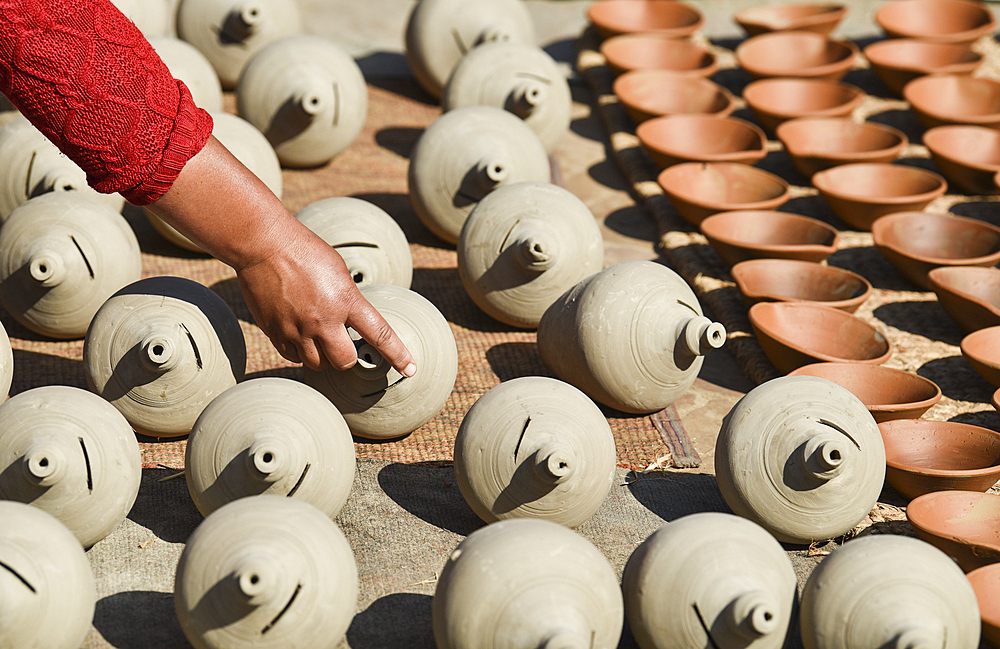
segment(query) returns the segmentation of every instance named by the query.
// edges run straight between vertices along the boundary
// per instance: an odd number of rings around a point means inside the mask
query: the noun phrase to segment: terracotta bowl
[[[907,419],[916,420],[940,400],[942,394],[938,386],[931,381],[918,375],[897,369],[862,363],[845,363],[826,362],[806,365],[792,371],[790,375],[809,375],[827,379],[847,389],[862,401],[878,423]]]
[[[648,69],[630,71],[619,76],[613,83],[613,90],[637,124],[662,115],[697,113],[727,116],[735,109],[735,98],[729,90],[705,78],[688,75],[678,75],[669,71]]]
[[[965,336],[960,343],[960,348],[963,355],[977,372],[991,384],[995,387],[1000,388],[1000,326],[994,326],[975,331]]]
[[[790,185],[778,176],[749,165],[730,162],[686,162],[668,167],[659,174],[658,181],[673,205],[683,218],[696,225],[710,215],[727,211],[776,209],[790,198]]]
[[[993,326],[1000,326],[1000,269],[989,267],[960,266],[934,268],[928,272],[927,277],[932,289],[937,296],[938,302],[959,326],[966,333]]]
[[[837,215],[846,222],[861,230],[869,230],[876,219],[887,214],[922,210],[933,200],[943,194],[947,188],[946,180],[937,174],[917,167],[887,163],[853,163],[835,166],[812,175],[812,183]]]
[[[859,162],[892,162],[908,143],[908,138],[898,129],[874,122],[856,122],[846,117],[814,117],[791,120],[779,125],[775,131],[796,168],[809,179],[817,172],[834,166]]]
[[[765,157],[767,137],[758,126],[738,118],[699,114],[677,114],[650,119],[638,125],[635,133],[654,161],[661,169],[681,162],[702,161],[724,161],[751,164]]]
[[[924,133],[922,139],[937,167],[952,186],[966,193],[974,195],[990,195],[1000,193],[1000,189],[994,180],[1000,169],[1000,131],[980,126],[966,125],[947,125],[931,128]]]
[[[847,13],[847,6],[839,3],[827,2],[828,3],[777,4],[752,7],[740,11],[734,15],[734,21],[744,29],[749,36],[753,36],[769,32],[788,31],[807,31],[826,35],[833,31]]]
[[[795,214],[768,210],[724,212],[707,217],[700,224],[699,228],[712,247],[730,267],[745,260],[766,258],[791,259],[820,263],[836,251],[839,235],[837,230],[823,221]]]
[[[906,508],[907,518],[920,537],[936,546],[957,561],[958,565],[966,572],[1000,561],[1000,495],[969,491],[938,491],[925,494],[913,499]]]
[[[659,69],[677,73],[706,77],[714,74],[718,67],[716,56],[706,48],[688,39],[671,37],[660,34],[646,33],[634,33],[616,36],[603,41],[599,49],[612,68],[618,73],[641,69]]]
[[[859,50],[852,41],[832,39],[822,34],[810,32],[773,32],[754,36],[740,43],[736,48],[735,53],[738,64],[751,75],[758,78],[775,77],[789,77],[837,80],[843,77],[856,61]]]
[[[773,133],[780,122],[800,117],[840,117],[850,115],[864,100],[867,94],[854,86],[834,81],[818,79],[768,78],[752,82],[744,88],[743,97],[764,129]]]
[[[804,302],[759,302],[748,309],[750,322],[765,353],[778,370],[786,374],[801,366],[824,361],[881,364],[890,358],[893,349],[883,334],[862,319],[841,310]]]
[[[917,39],[899,38],[875,42],[863,49],[863,53],[868,60],[872,69],[887,87],[897,95],[901,95],[904,86],[915,78],[929,74],[972,74],[983,62],[983,56],[974,51],[968,43],[941,43]]]
[[[692,6],[673,0],[601,0],[588,6],[587,15],[603,38],[624,33],[649,32],[667,35],[675,38],[689,36],[704,25],[704,18],[700,12]]]
[[[904,212],[885,216],[875,221],[871,227],[874,244],[881,254],[909,280],[925,290],[933,290],[927,275],[932,268],[947,266],[993,266],[1000,262],[1000,227],[975,219],[943,214],[934,214],[923,212]]]
[[[761,301],[800,301],[816,303],[853,313],[871,295],[872,286],[864,277],[847,270],[814,262],[789,259],[763,259],[744,260],[732,266],[730,273],[749,305]]]
[[[995,647],[1000,647],[1000,563],[983,566],[968,573],[967,577],[972,585],[978,601],[982,623],[982,635],[984,639]]]
[[[904,0],[896,0],[881,7],[875,14],[875,23],[891,37],[900,38],[917,38],[930,41],[954,43],[970,43],[982,36],[996,29],[996,22],[989,8],[983,3],[965,0]]]
[[[989,78],[964,75],[943,74],[919,77],[908,83],[903,90],[903,96],[926,128],[950,124],[969,124],[1000,129],[1000,81]],[[912,0],[899,0],[907,2]]]

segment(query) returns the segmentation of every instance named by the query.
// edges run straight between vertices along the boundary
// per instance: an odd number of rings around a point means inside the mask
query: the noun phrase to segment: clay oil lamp
[[[772,210],[784,204],[790,198],[790,187],[788,183],[774,174],[749,165],[732,162],[689,162],[670,166],[658,175],[658,182],[679,214],[691,223],[697,225],[708,216],[721,212],[743,210]]]
[[[939,548],[956,561],[963,571],[969,572],[984,565],[1000,562],[1000,495],[975,491],[952,491],[929,492],[912,500],[906,508],[907,519],[921,538]]]
[[[950,124],[968,124],[1000,129],[1000,81],[989,78],[965,75],[944,74],[919,77],[906,85],[903,90],[903,96],[924,126],[928,128]]]
[[[672,37],[667,35],[651,33],[631,33],[612,37],[602,42],[600,50],[611,67],[618,73],[639,69],[656,69],[667,70],[675,73],[707,77],[713,74],[718,68],[717,58],[711,51],[689,39]]]
[[[743,97],[762,126],[768,131],[773,133],[780,122],[800,117],[841,117],[849,115],[862,103],[866,95],[863,91],[854,86],[840,82],[820,79],[788,78],[767,78],[752,82],[744,88]]]
[[[996,20],[986,4],[964,0],[918,0],[914,3],[896,0],[881,7],[875,14],[874,18],[877,25],[883,29],[888,36],[895,38],[918,38],[922,40],[949,43],[970,43],[996,29]]]
[[[932,289],[936,293],[939,303],[966,334],[980,329],[1000,325],[1000,269],[994,268],[966,266],[937,267],[928,272],[927,277]]]
[[[628,72],[618,77],[613,84],[613,90],[635,122],[639,123],[657,116],[692,113],[728,116],[735,108],[735,97],[728,89],[702,77],[677,74],[667,70],[644,69]],[[630,2],[638,2],[642,0],[626,0]]]
[[[843,310],[851,314],[871,295],[872,286],[864,277],[847,270],[814,262],[791,259],[771,259],[764,258],[742,261],[731,267],[731,274],[748,304],[764,301],[794,301],[813,302]]]
[[[817,172],[837,165],[861,162],[892,162],[909,142],[907,136],[893,127],[873,122],[857,122],[845,117],[816,117],[791,120],[780,124],[776,129],[776,134],[796,168],[809,179]]]
[[[859,50],[853,42],[846,40],[836,40],[819,33],[794,31],[765,33],[745,40],[736,48],[735,53],[738,64],[751,75],[758,78],[773,77],[790,77],[840,80],[853,65],[858,56]]]
[[[903,87],[909,82],[921,76],[932,74],[971,74],[983,63],[983,56],[972,49],[969,44],[933,42],[921,39],[901,38],[880,41],[870,44],[862,52],[868,60],[872,69],[887,87],[898,96],[902,95]]]
[[[790,375],[800,375],[817,376],[834,382],[846,388],[863,402],[878,423],[899,419],[917,419],[940,400],[942,393],[939,387],[931,381],[916,374],[878,365],[858,363],[822,362],[803,366],[791,372]]]
[[[833,31],[847,13],[847,6],[841,3],[821,2],[820,3],[788,4],[775,4],[752,7],[737,12],[734,16],[734,21],[742,27],[750,37],[769,32],[788,31],[802,31],[813,32],[825,35]]]
[[[586,16],[604,38],[624,33],[651,32],[677,38],[689,36],[702,27],[705,21],[701,12],[689,5],[671,0],[604,0],[590,4]]]
[[[765,353],[778,370],[786,374],[799,367],[815,362],[832,361],[880,364],[889,359],[893,351],[889,342],[882,333],[862,319],[839,309],[803,302],[761,302],[750,307],[748,314],[752,326]]]
[[[707,217],[698,226],[712,247],[730,267],[745,260],[762,258],[793,259],[820,263],[836,251],[839,235],[837,230],[823,221],[791,213],[767,210],[723,212]]]
[[[923,135],[923,142],[927,147],[935,164],[951,185],[963,192],[974,195],[990,195],[1000,193],[995,178],[1000,169],[1000,131],[982,126],[968,125],[946,125],[929,129]]]
[[[995,387],[1000,387],[1000,326],[993,326],[975,331],[965,336],[960,343],[960,348],[963,355],[980,375]]]
[[[660,169],[682,162],[702,161],[707,162],[734,162],[752,164],[762,159],[766,154],[767,137],[758,126],[739,118],[699,114],[678,114],[650,119],[638,125],[635,133]]]
[[[977,597],[982,625],[982,634],[984,639],[994,646],[1000,646],[1000,564],[990,564],[969,572],[966,576],[972,585]]]
[[[948,215],[919,212],[904,212],[888,215],[876,220],[871,227],[874,243],[879,252],[908,279],[925,290],[933,290],[926,274],[933,268],[945,266],[974,266],[993,267],[1000,261],[1000,227],[975,219]]]
[[[812,183],[837,216],[859,230],[870,230],[874,221],[882,216],[897,212],[915,212],[923,209],[933,200],[944,194],[947,188],[947,181],[937,174],[917,167],[887,163],[852,163],[837,166],[818,172],[812,176]]]

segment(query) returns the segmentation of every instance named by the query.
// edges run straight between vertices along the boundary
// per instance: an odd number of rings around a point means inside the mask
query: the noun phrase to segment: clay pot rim
[[[725,105],[722,110],[712,113],[700,113],[714,115],[727,116],[735,110],[737,102],[735,95],[725,87],[699,75],[677,74],[668,70],[654,69],[639,69],[626,72],[620,75],[613,81],[612,88],[613,92],[626,107],[636,111],[657,116],[662,116],[668,114],[689,114],[687,113],[661,113],[649,107],[644,106],[636,102],[629,91],[622,92],[623,88],[629,88],[629,82],[644,76],[653,77],[661,87],[665,85],[700,86],[707,90],[712,90],[717,95],[725,99]],[[623,0],[627,1],[641,1],[639,0]]]
[[[907,379],[915,383],[933,388],[934,395],[918,401],[896,402],[885,404],[865,404],[867,409],[874,414],[889,414],[903,410],[928,409],[940,401],[943,395],[939,386],[931,380],[913,373],[902,370],[881,365],[847,362],[822,362],[802,366],[792,371],[788,375],[807,375],[827,378],[827,376],[813,373],[818,370],[820,366],[850,366],[857,371],[868,372],[884,376],[895,376],[906,375]]]
[[[670,147],[669,137],[665,148],[662,143],[652,144],[650,131],[659,130],[666,124],[677,124],[685,122],[705,122],[714,121],[722,125],[742,130],[756,136],[759,146],[755,148],[734,150],[721,153],[703,154],[695,161],[718,162],[741,162],[749,159],[758,160],[766,156],[767,136],[759,126],[745,120],[727,115],[700,113],[678,113],[652,118],[643,122],[637,126],[635,132],[642,145],[655,152],[671,157],[692,160],[690,152]]]
[[[973,294],[959,288],[953,284],[948,282],[947,277],[959,271],[966,273],[970,271],[977,275],[984,275],[991,274],[996,276],[998,286],[1000,286],[1000,270],[995,267],[956,265],[943,265],[931,269],[926,276],[936,295],[939,291],[953,295],[963,300],[974,303],[981,308],[985,309],[1000,318],[1000,307],[992,304]],[[940,294],[937,299],[940,303]]]
[[[643,69],[656,69],[668,71],[676,74],[708,77],[715,73],[719,67],[718,58],[714,52],[687,38],[677,38],[669,35],[652,32],[633,32],[620,34],[610,37],[602,42],[599,49],[611,67],[621,73]],[[616,47],[627,45],[639,41],[655,41],[669,47],[689,48],[692,52],[701,52],[707,57],[709,64],[696,68],[684,69],[662,68],[652,66],[630,67],[623,65],[624,61],[615,52]]]
[[[962,3],[969,5],[970,9],[980,8],[985,21],[977,26],[958,32],[947,34],[930,34],[910,33],[901,31],[895,26],[887,25],[887,17],[899,8],[896,2],[891,2],[884,5],[877,10],[873,18],[875,23],[887,34],[893,37],[919,38],[927,41],[957,43],[972,42],[996,28],[997,23],[990,10],[984,6],[979,8],[979,2],[970,2],[966,0],[918,0],[918,4],[942,4],[957,7]]]
[[[737,12],[733,17],[734,21],[749,35],[755,35],[779,31],[819,31],[811,28],[831,22],[829,29],[821,33],[828,33],[833,30],[846,14],[848,10],[847,5],[841,2],[829,1],[830,2],[786,3],[761,5],[747,8]],[[809,10],[818,10],[813,14],[808,14],[795,20],[793,26],[785,28],[775,28],[764,19],[771,12],[786,8],[791,7]]]
[[[925,201],[930,201],[944,194],[947,189],[947,181],[939,174],[917,167],[893,163],[859,162],[836,166],[817,172],[812,178],[812,184],[821,192],[842,200],[871,205],[903,205]],[[879,197],[864,196],[843,191],[840,187],[831,186],[831,179],[836,180],[838,175],[864,167],[886,169],[891,169],[900,176],[924,177],[935,181],[938,186],[934,189],[926,192],[901,196]]]
[[[881,216],[871,224],[871,231],[874,243],[877,248],[884,248],[895,252],[905,257],[940,266],[950,267],[983,265],[991,262],[995,263],[1000,262],[1000,245],[993,254],[955,259],[922,255],[916,257],[906,248],[887,241],[884,237],[884,231],[896,221],[904,219],[912,220],[918,218],[929,220],[940,220],[951,219],[959,223],[964,223],[983,232],[988,231],[996,234],[1000,239],[1000,227],[975,219],[948,214],[939,214],[927,212],[898,212]]]
[[[829,250],[831,255],[836,251],[840,238],[840,232],[829,224],[821,220],[793,213],[774,210],[732,210],[715,214],[705,218],[699,226],[703,235],[707,238],[713,238],[725,244],[742,247],[747,247],[747,240],[724,236],[713,230],[715,225],[723,222],[727,219],[737,219],[751,217],[784,218],[810,224],[833,235],[833,240],[829,245],[805,243],[801,244],[764,244],[753,242],[753,248],[768,251]],[[705,232],[706,225],[709,231]]]
[[[855,108],[862,103],[867,95],[864,91],[854,85],[828,79],[797,77],[767,77],[753,81],[743,88],[743,98],[753,110],[785,120],[805,116],[827,116],[851,112]],[[765,93],[769,86],[786,85],[802,85],[808,84],[816,88],[820,85],[824,85],[841,90],[851,96],[850,100],[844,103],[804,114],[799,112],[791,113],[779,106],[769,102],[761,103],[761,93]]]
[[[721,162],[689,162],[677,164],[662,170],[658,176],[658,183],[667,193],[676,197],[680,200],[706,208],[714,209],[720,212],[766,210],[780,205],[787,201],[791,193],[790,184],[783,179],[776,175],[753,166],[741,163],[720,161]],[[670,183],[671,189],[667,189],[664,179],[672,181],[672,177],[685,171],[695,165],[707,167],[715,166],[730,168],[746,175],[765,180],[773,185],[782,189],[781,194],[769,199],[747,203],[728,203],[705,200],[700,196],[675,191],[675,183]]]
[[[961,503],[972,501],[973,505],[981,501],[1000,498],[1000,495],[975,491],[957,490],[945,490],[925,493],[911,500],[906,509],[907,519],[914,528],[931,536],[959,543],[973,549],[978,548],[1000,548],[1000,544],[985,544],[969,540],[964,537],[958,537],[949,531],[949,528],[931,524],[925,518],[926,513],[929,509],[933,509],[938,500],[943,502],[950,507],[943,507],[950,512],[954,510],[953,502]]]
[[[962,354],[968,358],[973,358],[982,365],[996,369],[1000,369],[1000,348],[998,348],[996,355],[992,357],[988,356],[981,356],[977,354],[970,354],[968,347],[973,342],[977,342],[979,338],[984,338],[988,340],[1000,337],[1000,325],[997,325],[976,330],[965,335],[962,339],[959,346]]]
[[[976,432],[1000,441],[1000,433],[983,427],[965,423],[950,421],[939,421],[920,419],[898,419],[879,423],[878,425],[883,437],[886,437],[886,429],[912,427],[929,429],[938,428],[946,428]],[[918,475],[943,478],[967,477],[981,477],[996,473],[1000,478],[1000,463],[979,469],[954,470],[944,469],[936,469],[906,464],[891,460],[887,454],[886,464],[890,467]]]
[[[815,32],[801,31],[776,31],[752,36],[739,44],[734,52],[738,65],[751,75],[761,78],[840,78],[853,66],[860,52],[858,45],[847,39],[836,39]],[[802,39],[821,40],[838,48],[840,56],[833,61],[816,66],[804,68],[792,68],[774,69],[759,66],[748,60],[757,47],[767,49],[775,47],[774,43],[765,41],[797,41]]]
[[[989,165],[982,164],[978,162],[956,157],[949,151],[942,149],[938,140],[945,137],[950,133],[964,131],[972,131],[986,136],[997,137],[1000,142],[1000,133],[995,129],[973,124],[949,124],[933,127],[925,131],[922,137],[922,142],[934,156],[938,156],[954,164],[978,171],[995,173],[1000,172],[1000,163]]]
[[[781,258],[754,258],[735,263],[730,269],[730,274],[745,297],[752,299],[769,299],[785,302],[805,302],[819,304],[843,310],[849,307],[855,309],[867,300],[873,292],[873,288],[870,282],[862,276],[849,270],[814,262],[797,259]],[[807,299],[782,297],[773,292],[769,293],[747,293],[739,277],[749,271],[755,266],[784,266],[790,269],[793,266],[811,271],[818,267],[836,275],[840,275],[856,281],[864,287],[862,293],[854,297],[840,300],[811,300]],[[783,272],[780,268],[774,272]]]
[[[652,33],[667,34],[677,37],[689,36],[703,27],[705,23],[705,16],[695,8],[682,2],[671,2],[674,7],[694,20],[692,22],[683,24],[676,27],[634,30],[627,27],[623,28],[620,22],[609,20],[602,10],[614,12],[612,5],[619,5],[626,3],[642,2],[647,3],[663,3],[665,0],[603,0],[588,5],[586,14],[588,19],[599,31],[608,37],[625,33]]]
[[[1000,122],[1000,107],[997,112],[974,115],[967,115],[941,112],[935,107],[929,106],[921,99],[914,99],[914,94],[923,86],[937,84],[943,80],[955,80],[959,85],[988,86],[993,88],[1000,97],[1000,80],[984,77],[974,77],[970,75],[958,74],[928,74],[913,79],[904,86],[902,93],[904,98],[915,112],[924,114],[936,122],[959,123],[969,125],[986,125]],[[969,0],[956,0],[964,2]]]
[[[789,155],[795,157],[816,157],[831,160],[861,161],[858,159],[879,157],[891,154],[898,155],[909,143],[908,137],[901,131],[889,125],[866,121],[856,122],[849,117],[823,116],[805,116],[782,122],[775,130],[778,138]],[[823,131],[822,125],[831,123],[847,123],[855,125],[861,130],[883,133],[887,134],[896,139],[896,143],[890,146],[877,149],[861,151],[801,150],[796,147],[790,147],[786,141],[790,130],[814,125],[818,130]]]
[[[888,70],[918,73],[922,75],[938,73],[956,73],[962,71],[972,72],[983,63],[984,57],[970,47],[967,43],[934,41],[917,38],[889,38],[869,44],[861,51],[873,67],[880,67]],[[894,51],[899,51],[901,47],[914,48],[925,48],[929,50],[952,50],[956,52],[967,52],[973,55],[974,60],[954,62],[941,67],[933,68],[923,65],[918,65],[893,59],[886,55]]]

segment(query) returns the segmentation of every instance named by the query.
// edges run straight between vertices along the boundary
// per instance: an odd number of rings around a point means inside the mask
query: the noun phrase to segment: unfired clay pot
[[[657,69],[668,70],[678,74],[688,74],[707,77],[715,73],[719,66],[715,54],[704,46],[689,39],[653,33],[626,33],[604,40],[600,46],[600,50],[611,67],[619,73],[638,69]]]
[[[845,117],[815,117],[790,120],[777,126],[776,134],[796,168],[809,179],[817,172],[837,165],[861,162],[890,162],[896,159],[909,142],[907,136],[896,128],[875,122],[857,122]]]
[[[928,128],[951,124],[968,124],[1000,129],[1000,81],[992,78],[950,74],[922,76],[908,83],[903,90],[903,96],[924,126]],[[953,0],[965,4],[972,4],[965,0]]]
[[[551,305],[540,320],[537,339],[542,358],[556,376],[578,387],[596,401],[625,412],[648,413],[663,409],[682,396],[695,380],[708,351],[722,347],[726,338],[725,327],[706,318],[693,291],[681,277],[665,266],[651,261],[629,261],[617,264],[580,282]]]
[[[1000,170],[1000,131],[982,126],[968,125],[946,125],[929,129],[923,135],[922,141],[928,149],[937,167],[953,187],[965,193],[976,195],[990,195],[1000,193],[1000,189],[995,181],[995,176]]]
[[[174,15],[171,11],[173,4],[170,0],[111,0],[113,4],[127,17],[135,24],[147,39],[162,37],[172,33],[175,29]]]
[[[456,478],[465,500],[481,519],[489,522],[511,518],[540,518],[574,527],[588,520],[603,503],[615,480],[616,457],[615,442],[606,418],[589,397],[571,385],[548,377],[531,376],[512,379],[492,388],[476,401],[463,418],[455,440],[454,455]]]
[[[797,592],[795,573],[785,551],[767,531],[752,522],[731,514],[705,512],[684,516],[661,527],[635,549],[624,568],[622,583],[626,613],[632,633],[641,649],[666,649],[670,647],[711,647],[719,649],[781,648],[793,619]]]
[[[871,511],[882,489],[885,470],[885,451],[877,425],[863,403],[846,389],[828,380],[808,376],[781,377],[759,385],[744,396],[725,417],[716,444],[715,468],[720,490],[734,512],[756,522],[772,533],[779,541],[800,544],[837,537],[851,530]]]
[[[826,35],[833,31],[846,14],[848,9],[846,5],[833,2],[821,2],[817,3],[795,3],[766,5],[747,8],[734,14],[734,21],[742,27],[749,36],[778,31],[807,31]]]
[[[613,81],[613,90],[635,122],[639,123],[652,118],[667,115],[694,113],[727,116],[736,109],[736,97],[726,88],[701,76],[679,75],[669,70],[653,69],[638,69],[623,74]]]
[[[566,75],[551,56],[535,45],[510,41],[485,43],[468,52],[455,67],[443,91],[442,104],[445,111],[472,105],[489,105],[504,109],[523,119],[538,136],[549,153],[553,153],[570,125],[572,100]]]
[[[234,88],[246,63],[263,47],[276,40],[302,31],[302,22],[297,0],[181,0],[177,9],[177,30],[179,37],[195,46],[209,60],[216,71],[224,88],[230,89]]]
[[[84,343],[83,360],[88,386],[122,412],[137,432],[156,437],[169,437],[187,434],[203,409],[210,401],[243,378],[246,362],[245,342],[238,321],[230,308],[217,294],[195,282],[181,277],[150,277],[128,285],[107,300],[95,316]]]
[[[792,259],[820,263],[835,252],[839,241],[839,232],[828,224],[820,220],[792,213],[767,210],[740,210],[720,213],[707,217],[699,224],[699,228],[712,247],[727,264],[731,266],[746,260],[763,258]]]
[[[333,518],[339,513],[351,491],[356,465],[353,441],[343,416],[322,394],[300,382],[278,377],[263,377],[246,381],[228,389],[213,400],[196,420],[186,447],[185,472],[189,493],[201,513],[206,516],[228,502],[244,497],[266,493],[297,498],[308,502]]]
[[[762,258],[740,262],[729,269],[733,278],[748,304],[765,301],[813,302],[852,313],[872,294],[872,285],[863,276],[841,268],[813,262],[793,259],[772,259]]]
[[[358,363],[346,372],[333,369],[318,371],[303,368],[305,382],[323,393],[344,416],[352,432],[358,436],[371,439],[391,439],[407,435],[436,416],[443,407],[451,394],[457,374],[457,349],[453,333],[444,317],[430,301],[415,292],[393,285],[371,285],[361,289],[362,294],[382,315],[411,353],[418,370],[413,377],[405,378],[388,363],[375,348],[366,342],[352,329],[348,329],[358,351]]]
[[[330,197],[311,203],[296,214],[296,218],[341,254],[355,283],[359,286],[367,286],[377,284],[388,284],[409,288],[412,280],[413,264],[411,252],[405,235],[398,223],[386,212],[372,203],[354,197]]]
[[[446,112],[426,129],[415,144],[410,157],[408,180],[411,201],[420,221],[438,237],[452,243],[457,242],[463,223],[476,204],[492,191],[503,185],[518,182],[550,182],[551,169],[547,152],[541,141],[531,128],[513,114],[493,106],[469,106]]]
[[[702,27],[705,21],[701,13],[693,6],[680,2],[664,2],[660,0],[603,0],[592,4],[587,8],[587,16],[603,37],[626,33],[656,33],[678,38],[689,36]]]
[[[1000,562],[1000,494],[950,490],[930,492],[913,499],[906,508],[907,519],[920,537],[939,548],[955,561],[962,570],[969,572],[984,565]]]
[[[766,155],[767,136],[757,125],[737,118],[693,113],[669,115],[650,119],[636,126],[636,135],[656,164],[662,168],[678,163],[695,161],[714,162],[721,161],[754,164]]]
[[[503,647],[544,647],[566,649],[613,649],[618,646],[624,617],[621,591],[615,574],[604,555],[586,539],[575,532],[551,521],[521,518],[497,522],[475,531],[464,539],[451,554],[439,577],[433,600],[433,625],[438,649],[499,649]]]
[[[743,98],[765,130],[773,133],[780,122],[799,117],[840,117],[849,115],[863,102],[866,95],[863,91],[852,85],[825,79],[791,78],[764,78],[750,83],[744,88]]]
[[[223,112],[223,93],[221,83],[217,74],[208,59],[195,47],[186,41],[174,37],[162,36],[149,39],[157,54],[166,65],[173,77],[184,82],[190,91],[196,105],[212,113]]]
[[[405,34],[405,51],[408,63],[418,83],[434,97],[440,98],[449,78],[461,59],[477,46],[490,42],[514,42],[535,44],[535,36],[533,20],[525,5],[519,0],[487,0],[471,3],[460,0],[418,0],[409,17]]]
[[[898,0],[884,4],[875,14],[874,21],[892,38],[917,38],[929,41],[952,43],[970,43],[982,36],[996,29],[996,21],[988,6],[978,2],[970,2],[966,0],[920,0],[912,5]]]
[[[962,573],[947,556],[928,544],[913,538],[890,534],[880,534],[851,540],[823,560],[812,572],[803,590],[800,616],[803,642],[806,649],[837,647],[863,649],[898,649],[924,647],[948,649],[975,649],[979,645],[980,627],[977,603],[973,589]]]
[[[658,182],[679,214],[693,224],[698,225],[707,217],[720,212],[774,210],[786,202],[791,196],[789,182],[774,174],[750,165],[732,162],[687,162],[668,167],[659,174]]]
[[[55,192],[31,200],[14,210],[0,231],[0,298],[6,311],[26,327],[45,336],[66,339],[82,338],[97,310],[118,289],[141,278],[141,256],[138,242],[126,219],[104,202],[83,193]]]
[[[39,508],[23,503],[3,499],[0,504],[0,558],[0,599],[3,603],[4,619],[0,641],[5,648],[79,649],[90,630],[95,610],[96,595],[94,579],[88,559],[75,537],[55,517]]]
[[[349,146],[360,133],[367,115],[368,99],[366,82],[358,65],[341,47],[322,37],[311,35],[297,35],[283,38],[265,46],[249,60],[240,76],[236,92],[238,114],[258,128],[272,145],[282,165],[293,167],[315,167],[326,163]]]
[[[459,276],[467,293],[479,307],[493,318],[517,327],[535,328],[547,308],[566,291],[585,278],[603,269],[604,250],[602,234],[589,207],[569,191],[550,183],[523,182],[503,186],[483,198],[471,212],[460,233],[457,251]]]
[[[993,564],[976,569],[966,575],[973,587],[978,601],[982,623],[982,635],[984,639],[995,647],[1000,646],[1000,564]]]
[[[852,67],[859,53],[857,46],[850,40],[833,39],[823,34],[803,31],[783,31],[760,34],[745,40],[736,47],[735,53],[738,64],[747,72],[756,78],[783,77],[825,79],[836,81],[842,78]]]
[[[929,74],[971,74],[983,63],[983,56],[972,49],[970,44],[934,42],[918,38],[893,38],[873,43],[864,48],[863,53],[868,60],[872,69],[889,89],[898,96],[902,95],[903,87],[915,78]]]
[[[993,326],[974,331],[963,338],[960,344],[960,348],[963,355],[977,372],[995,387],[1000,388],[1000,326]]]
[[[0,323],[0,403],[8,396],[12,382],[14,368],[13,365],[13,353],[9,337]]]
[[[355,614],[359,589],[357,569],[353,553],[343,533],[327,515],[302,500],[269,494],[243,498],[228,504],[209,515],[188,539],[179,559],[174,586],[174,602],[180,625],[187,639],[198,649],[231,649],[304,647],[330,649],[339,646]]]
[[[17,394],[0,406],[0,418],[4,423],[0,446],[0,499],[24,502],[48,511],[66,525],[85,549],[107,536],[128,514],[138,493],[141,471],[141,456],[134,433],[125,418],[105,401],[85,390],[67,386],[51,385],[36,388]]]
[[[979,329],[1000,325],[1000,269],[968,266],[940,267],[929,270],[927,276],[928,282],[935,293],[939,304],[966,334]]]

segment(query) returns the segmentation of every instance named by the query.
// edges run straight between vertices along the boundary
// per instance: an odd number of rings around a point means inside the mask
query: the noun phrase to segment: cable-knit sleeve
[[[86,172],[89,185],[103,193],[120,192],[132,204],[143,205],[153,202],[169,189],[187,161],[201,150],[213,130],[210,114],[196,107],[186,86],[174,78],[138,29],[108,0],[0,0],[0,89],[31,122]]]

